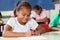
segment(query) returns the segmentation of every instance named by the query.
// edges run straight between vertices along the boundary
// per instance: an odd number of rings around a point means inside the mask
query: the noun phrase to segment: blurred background
[[[24,1],[28,2],[32,5],[32,9],[35,5],[37,5],[41,6],[46,13],[48,18],[50,18],[50,21],[52,17],[55,13],[59,12],[60,6],[60,0],[0,0],[0,11],[2,15],[2,19],[4,22],[5,24],[7,22],[10,17],[14,17],[14,13],[13,15],[14,10],[13,12],[15,4],[19,1],[22,1],[20,2]]]

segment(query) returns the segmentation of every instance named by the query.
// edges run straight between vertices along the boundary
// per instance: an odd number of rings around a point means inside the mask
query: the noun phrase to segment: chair
[[[51,30],[49,28],[48,24],[39,24],[46,29],[46,32],[50,32]]]
[[[48,22],[49,25],[50,22],[50,18],[47,18]]]

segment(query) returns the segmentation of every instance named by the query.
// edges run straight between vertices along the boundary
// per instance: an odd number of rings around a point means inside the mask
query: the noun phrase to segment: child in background
[[[0,36],[2,36],[2,25],[3,27],[2,15],[0,11]]]
[[[49,26],[52,31],[60,31],[60,9],[58,13],[57,11],[56,15],[55,13],[54,16],[52,17],[52,21],[51,19]]]
[[[16,5],[14,12],[15,18],[10,18],[10,19],[7,23],[5,28],[3,32],[3,37],[16,37],[27,36],[31,36],[33,34],[40,34],[40,31],[36,31],[36,30],[38,27],[38,25],[36,21],[32,19],[29,19],[29,17],[31,13],[31,5],[29,3],[25,2],[18,2]],[[41,26],[40,28],[42,29]],[[40,30],[40,29],[39,28],[39,30]],[[37,32],[34,32],[35,31]]]
[[[0,13],[0,25],[3,24],[2,17],[1,11]]]
[[[31,11],[31,16],[30,17],[36,20],[39,24],[42,23],[44,23],[42,24],[46,23],[47,19],[47,17],[45,13],[40,6],[36,5],[33,9],[33,11]]]

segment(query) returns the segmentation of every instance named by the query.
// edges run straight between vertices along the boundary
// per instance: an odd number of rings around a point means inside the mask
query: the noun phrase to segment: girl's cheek
[[[25,17],[23,16],[18,17],[22,19]]]

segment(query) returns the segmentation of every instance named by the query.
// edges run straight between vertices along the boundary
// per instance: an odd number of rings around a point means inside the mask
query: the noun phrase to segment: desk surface
[[[39,36],[35,36],[27,37],[19,37],[11,38],[13,37],[9,38],[6,38],[0,37],[0,39],[5,40],[60,40],[60,31],[56,31],[58,32],[50,32],[43,34]]]
[[[32,36],[30,37],[21,37],[9,38],[5,38],[1,37],[2,40],[46,40],[46,38],[41,36]]]
[[[49,32],[41,35],[44,37],[45,37],[50,40],[60,40],[60,31],[55,31],[57,32]]]

